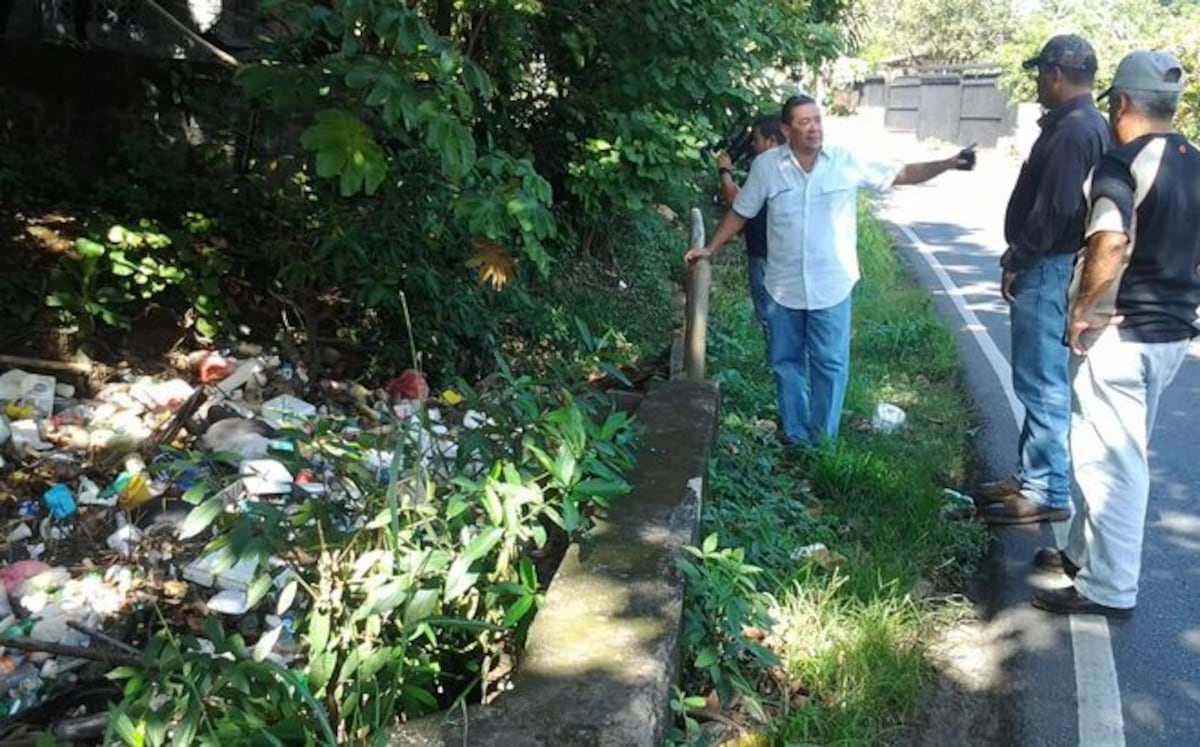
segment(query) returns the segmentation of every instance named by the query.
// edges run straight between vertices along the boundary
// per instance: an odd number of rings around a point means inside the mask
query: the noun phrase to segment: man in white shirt
[[[821,114],[813,98],[799,94],[785,101],[781,119],[789,142],[758,156],[732,207],[707,245],[689,250],[684,259],[690,263],[713,254],[741,230],[744,224],[769,205],[767,233],[768,258],[764,282],[768,297],[765,304],[768,356],[776,382],[779,412],[784,441],[806,447],[837,436],[849,374],[851,292],[860,275],[857,256],[857,190],[862,187],[879,193],[895,185],[921,183],[953,168],[970,169],[974,164],[974,153],[969,148],[948,159],[900,166],[869,160],[841,147],[824,147]]]

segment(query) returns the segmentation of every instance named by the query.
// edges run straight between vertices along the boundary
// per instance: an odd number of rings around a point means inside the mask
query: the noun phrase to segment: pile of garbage
[[[186,524],[196,504],[216,498],[226,511],[243,511],[260,502],[285,509],[315,495],[352,507],[362,487],[318,454],[298,434],[313,433],[317,422],[335,422],[339,437],[352,439],[363,432],[386,437],[421,414],[418,452],[425,461],[456,457],[455,428],[476,428],[487,420],[475,411],[453,427],[442,423],[438,410],[425,407],[430,394],[422,374],[410,369],[376,390],[354,381],[310,377],[305,368],[260,350],[236,359],[228,353],[200,351],[188,357],[189,370],[156,377],[130,375],[103,385],[86,397],[72,384],[45,373],[15,368],[0,374],[0,610],[0,717],[20,713],[87,679],[123,656],[138,655],[136,635],[126,621],[132,611],[152,604],[176,609],[182,625],[198,631],[213,614],[251,636],[269,630],[277,643],[271,656],[285,665],[294,651],[292,619],[284,609],[265,616],[254,611],[247,588],[257,573],[273,572],[276,590],[288,582],[285,565],[247,559],[227,568],[203,552],[207,535]],[[362,463],[382,482],[396,466],[395,453],[378,447],[367,450]],[[216,462],[228,471],[212,474]]]

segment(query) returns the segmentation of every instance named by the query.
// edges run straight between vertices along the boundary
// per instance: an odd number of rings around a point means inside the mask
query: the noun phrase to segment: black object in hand
[[[973,144],[961,150],[957,156],[960,162],[955,168],[959,170],[973,170],[976,164],[976,153],[975,149],[977,144]]]

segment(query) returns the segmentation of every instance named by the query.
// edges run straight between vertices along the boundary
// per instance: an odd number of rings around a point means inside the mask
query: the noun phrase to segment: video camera
[[[722,137],[712,149],[718,153],[723,150],[730,155],[730,160],[736,163],[750,154],[750,134],[752,130],[752,122],[746,121],[735,130],[725,137]]]
[[[750,154],[751,148],[752,122],[746,121],[716,143],[712,149],[716,154],[724,150],[735,164]]]

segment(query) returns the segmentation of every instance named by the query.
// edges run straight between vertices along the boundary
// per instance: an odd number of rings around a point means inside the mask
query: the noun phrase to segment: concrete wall
[[[431,717],[395,729],[388,741],[394,747],[659,747],[670,723],[669,697],[678,672],[678,650],[685,584],[675,562],[683,545],[697,542],[708,460],[716,433],[719,395],[714,382],[675,380],[654,385],[638,409],[637,418],[646,429],[636,468],[630,476],[633,493],[614,500],[608,514],[584,543],[570,547],[530,628],[525,654],[511,689],[491,704]]]

